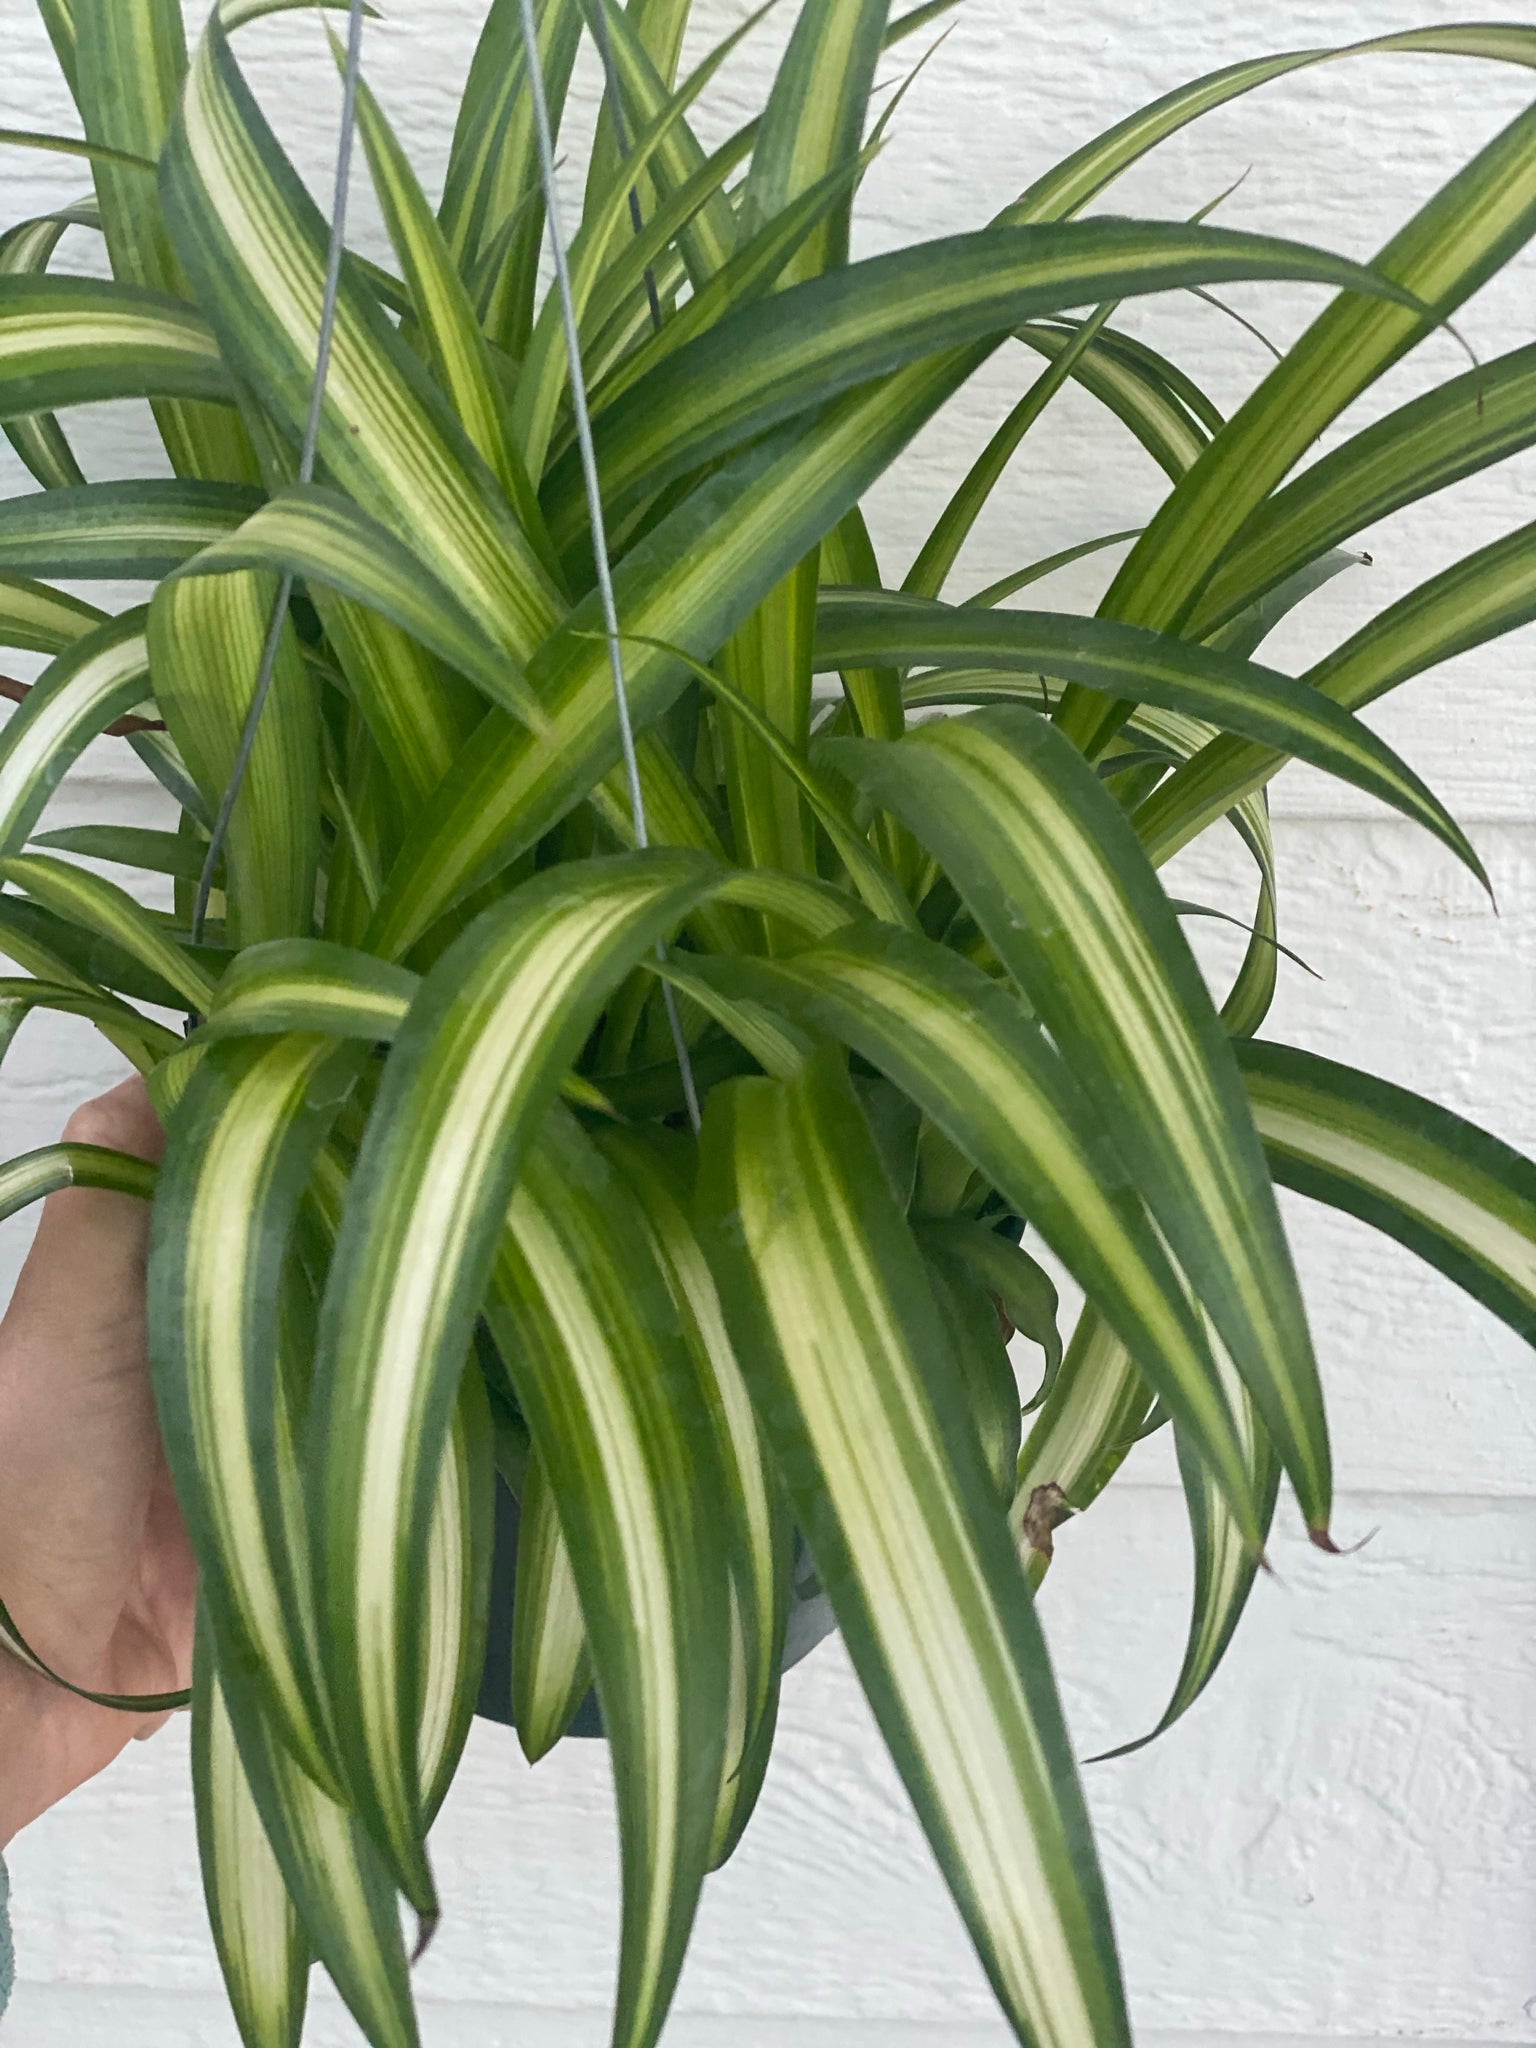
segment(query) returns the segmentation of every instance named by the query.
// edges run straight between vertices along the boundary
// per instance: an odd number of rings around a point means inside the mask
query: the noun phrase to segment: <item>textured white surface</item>
[[[1357,1557],[1325,1561],[1286,1535],[1222,1679],[1190,1721],[1150,1752],[1088,1773],[1143,2041],[1187,2048],[1300,2048],[1337,2038],[1536,2043],[1536,1380],[1529,1351],[1439,1279],[1364,1229],[1298,1202],[1289,1206],[1336,1419],[1343,1533],[1380,1532]],[[1413,1085],[1536,1150],[1536,635],[1524,633],[1454,664],[1371,714],[1472,828],[1499,892],[1501,918],[1434,845],[1347,791],[1294,771],[1276,789],[1284,933],[1326,980],[1286,970],[1271,1030]],[[976,2048],[1002,2041],[980,1976],[835,1644],[790,1681],[781,1741],[760,1812],[738,1857],[709,1887],[670,2048]],[[1429,21],[1522,18],[1518,5],[1275,0],[1259,16],[1201,0],[965,0],[867,184],[863,249],[974,225],[1074,143],[1183,78],[1258,49],[1343,40]],[[585,2048],[603,2040],[615,1920],[614,1843],[603,1752],[568,1744],[532,1774],[505,1733],[479,1727],[436,1844],[450,1918],[420,1978],[430,2048]],[[22,1983],[5,2037],[23,2048],[221,2048],[233,2042],[201,1918],[182,1733],[172,1731],[20,1839],[12,1853]],[[1484,65],[1398,58],[1331,67],[1242,102],[1172,144],[1113,197],[1117,208],[1182,217],[1253,167],[1220,215],[1364,255],[1531,96],[1527,75]],[[1084,1754],[1148,1726],[1176,1668],[1188,1574],[1180,1507],[1163,1451],[1152,1445],[1088,1519],[1064,1533],[1044,1611]],[[1091,401],[1069,393],[1019,461],[955,578],[959,593],[1067,542],[1130,523],[1154,504],[1159,481]],[[1533,516],[1529,456],[1364,536],[1376,564],[1339,579],[1266,652],[1297,666],[1450,559]],[[430,180],[440,175],[452,102],[481,10],[476,0],[396,0],[370,36],[370,71]],[[1005,354],[922,441],[877,500],[878,537],[898,568],[1030,366]],[[70,1105],[116,1072],[84,1027],[54,1019],[25,1031],[0,1080],[0,1143],[8,1154],[54,1136]],[[251,32],[251,68],[308,173],[320,176],[334,88],[312,20],[290,15]],[[1180,299],[1127,313],[1228,401],[1263,370],[1259,345],[1209,310]],[[0,122],[65,126],[69,114],[27,0],[0,0]],[[155,821],[161,802],[102,744],[49,820]],[[1529,339],[1536,264],[1524,257],[1460,321],[1484,358]],[[13,218],[80,189],[68,166],[4,152],[4,214]],[[786,7],[720,82],[700,127],[723,133],[785,31]],[[1181,864],[1179,890],[1242,910],[1250,883],[1216,846]],[[145,443],[128,408],[81,424],[91,474],[121,469]],[[1316,301],[1308,293],[1233,291],[1229,296],[1278,336],[1296,332]],[[1383,406],[1462,366],[1453,341],[1440,337],[1393,374]],[[356,2041],[346,2019],[321,2002],[307,2038],[317,2048]],[[710,38],[745,17],[746,0],[698,0]],[[1044,602],[1091,603],[1103,571],[1045,587]],[[26,1237],[16,1224],[0,1233],[0,1286],[8,1285]],[[1213,971],[1231,959],[1221,934],[1200,931]]]

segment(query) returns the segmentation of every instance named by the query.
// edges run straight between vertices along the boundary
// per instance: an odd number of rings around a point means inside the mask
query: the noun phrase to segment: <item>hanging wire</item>
[[[548,233],[563,324],[570,379],[572,410],[581,459],[596,571],[636,845],[644,850],[649,844],[646,810],[635,744],[596,459],[582,366],[579,333],[556,184],[553,141],[533,9],[533,0],[520,0],[521,25],[532,97]],[[701,1124],[700,1104],[690,1055],[671,983],[662,980],[662,995],[679,1066],[688,1116],[696,1134]],[[665,961],[665,946],[657,946],[658,961]]]
[[[328,256],[317,343],[316,363],[298,471],[298,482],[303,485],[313,482],[337,315],[354,144],[365,0],[351,0]],[[243,726],[231,774],[217,812],[197,888],[189,933],[194,944],[203,937],[211,894],[271,688],[295,579],[291,571],[281,577],[268,628],[254,690]]]

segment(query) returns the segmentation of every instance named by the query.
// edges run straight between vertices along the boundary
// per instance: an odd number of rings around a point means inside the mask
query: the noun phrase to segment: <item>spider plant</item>
[[[130,1188],[154,1201],[151,1342],[163,1431],[202,1573],[192,1744],[205,1889],[231,2001],[249,2048],[295,2044],[318,1959],[377,2048],[416,2041],[401,1900],[426,1940],[439,1914],[427,1837],[461,1752],[485,1656],[494,1472],[522,1499],[512,1694],[528,1755],[548,1751],[595,1680],[616,1782],[624,1878],[615,2042],[649,2048],[665,2020],[703,1882],[741,1838],[770,1757],[789,1614],[813,1571],[1005,2014],[1022,2042],[1097,2048],[1129,2039],[1113,1934],[1034,1600],[1062,1516],[1088,1508],[1141,1432],[1174,1432],[1198,1567],[1187,1653],[1165,1726],[1210,1682],[1254,1581],[1284,1475],[1315,1542],[1332,1544],[1324,1401],[1273,1183],[1366,1217],[1536,1337],[1536,1171],[1499,1142],[1419,1097],[1261,1036],[1279,956],[1267,784],[1299,758],[1391,804],[1483,872],[1444,805],[1357,714],[1389,689],[1536,616],[1536,526],[1459,560],[1297,677],[1256,658],[1267,631],[1339,566],[1351,533],[1536,440],[1536,350],[1461,373],[1301,466],[1319,435],[1521,248],[1536,227],[1536,108],[1494,138],[1366,266],[1270,236],[1086,211],[1164,137],[1265,82],[1337,57],[1416,50],[1536,66],[1536,27],[1444,27],[1229,66],[1093,137],[976,232],[849,260],[876,67],[942,9],[839,0],[804,5],[759,115],[706,153],[689,116],[732,42],[678,80],[688,0],[539,0],[533,74],[518,0],[492,0],[435,208],[363,79],[355,117],[395,264],[342,260],[325,321],[332,236],[241,72],[238,30],[283,0],[222,0],[189,56],[178,0],[38,0],[81,119],[92,193],[0,240],[0,414],[40,489],[0,502],[0,641],[51,658],[0,736],[4,1035],[35,1010],[84,1014],[147,1076],[169,1136],[164,1166],[55,1145],[0,1171],[3,1214],[71,1181]],[[1157,458],[1170,488],[1089,619],[1005,603],[1062,555],[956,604],[950,575],[1013,450],[1070,380]],[[1322,283],[1331,302],[1229,419],[1179,367],[1115,324],[1124,300],[1236,279]],[[860,500],[979,365],[1006,349],[1022,393],[903,572],[877,559]],[[1211,993],[1157,870],[1196,835],[1231,822],[1257,873],[1252,937],[1233,986]],[[568,256],[580,375],[573,382],[559,291],[540,292],[546,211],[535,77],[558,127],[579,42],[596,34],[608,85]],[[176,832],[38,828],[86,742],[117,729],[180,806]],[[68,440],[71,407],[147,399],[173,475],[86,482]],[[148,578],[152,601],[110,617],[59,583]],[[1087,1303],[1064,1346],[1037,1239],[1079,1283]],[[104,239],[110,282],[52,267],[66,227]],[[1034,1364],[1027,1433],[1006,1338],[1017,1329]],[[142,907],[133,874],[171,879],[170,911]],[[585,406],[604,531],[582,465]]]

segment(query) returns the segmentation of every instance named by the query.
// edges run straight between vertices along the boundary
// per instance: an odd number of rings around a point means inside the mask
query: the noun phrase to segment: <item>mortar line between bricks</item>
[[[1336,1486],[1335,1503],[1356,1503],[1365,1506],[1406,1501],[1440,1507],[1493,1508],[1509,1507],[1530,1510],[1536,1506],[1536,1488],[1497,1493],[1462,1490],[1437,1490],[1406,1484],[1396,1487],[1373,1487]],[[1182,1492],[1177,1479],[1135,1478],[1120,1476],[1115,1481],[1115,1496],[1122,1499],[1134,1494],[1178,1495]],[[1282,1519],[1285,1511],[1283,1502],[1276,1520]],[[1346,2041],[1354,2037],[1337,2037]]]
[[[1385,810],[1378,814],[1366,811],[1294,809],[1284,804],[1273,813],[1276,826],[1322,824],[1366,825],[1410,832],[1422,832],[1423,828],[1413,820]],[[142,774],[126,769],[122,774],[76,774],[66,779],[55,793],[54,802],[73,793],[130,789],[154,791],[160,787],[147,772]],[[1459,822],[1465,829],[1480,826],[1504,827],[1522,831],[1536,830],[1536,813],[1485,812],[1464,806],[1455,811]]]
[[[942,2020],[886,2015],[809,2014],[747,2009],[720,2013],[675,2012],[661,2044],[667,2048],[735,2048],[746,2028],[756,2037],[765,2029],[782,2036],[784,2048],[794,2048],[797,2040],[821,2048],[832,2042],[879,2048],[1003,2048],[1008,2036],[998,2023],[986,2019]],[[1279,2033],[1224,2029],[1156,2027],[1136,2029],[1139,2048],[1500,2048],[1493,2040],[1439,2035]],[[448,1997],[418,1997],[418,2010],[427,2015],[456,2015],[501,2026],[509,2022],[558,2027],[564,2022],[586,2030],[579,2038],[599,2038],[592,2028],[607,2026],[609,2010],[595,2005],[559,2006]],[[63,1980],[22,1980],[17,1990],[44,1994],[50,2004],[92,2004],[108,1998],[151,2008],[182,2006],[195,2013],[223,2009],[220,1993],[183,1986],[163,1989],[141,1984],[80,1983]],[[340,2011],[339,2001],[329,1994],[319,2002],[326,2011]],[[1520,2042],[1506,2041],[1502,2048],[1521,2048]]]

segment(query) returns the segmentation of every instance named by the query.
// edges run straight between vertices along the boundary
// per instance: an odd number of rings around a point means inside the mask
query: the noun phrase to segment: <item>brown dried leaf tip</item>
[[[1029,1548],[1049,1561],[1054,1557],[1054,1531],[1077,1512],[1061,1487],[1055,1480],[1037,1486],[1032,1490],[1022,1521],[1022,1531]]]

